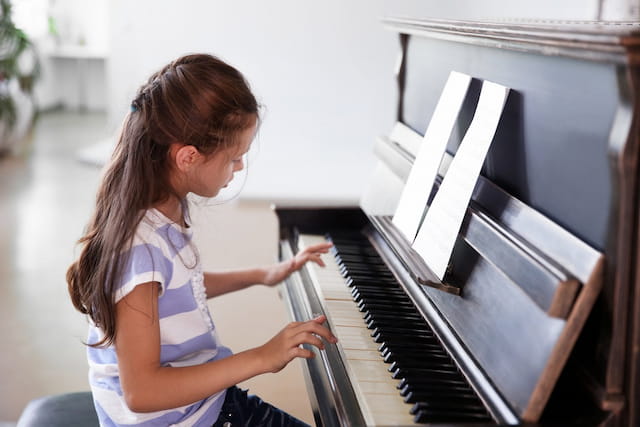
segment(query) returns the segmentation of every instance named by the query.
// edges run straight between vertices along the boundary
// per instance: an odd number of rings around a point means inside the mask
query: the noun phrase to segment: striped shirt
[[[155,209],[150,209],[146,213],[135,234],[130,251],[124,254],[123,274],[116,291],[116,302],[132,291],[137,285],[153,281],[160,284],[158,306],[160,328],[160,357],[162,366],[191,366],[223,358],[232,354],[229,349],[219,344],[215,327],[208,310],[202,272],[190,229],[181,228]],[[134,413],[127,407],[120,384],[117,356],[113,345],[103,348],[88,347],[89,380],[101,426],[202,426],[211,426],[218,417],[225,395],[225,390],[201,401],[178,408],[148,413]],[[102,335],[101,329],[90,324],[88,343],[98,342]]]

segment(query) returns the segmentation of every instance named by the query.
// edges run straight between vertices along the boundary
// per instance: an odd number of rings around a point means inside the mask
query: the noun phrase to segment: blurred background
[[[29,400],[43,395],[88,389],[84,346],[86,322],[69,304],[63,273],[78,252],[75,245],[91,212],[100,171],[109,156],[120,124],[138,87],[156,69],[184,53],[206,52],[215,54],[243,71],[264,108],[263,124],[251,154],[248,173],[239,188],[233,188],[220,200],[201,202],[194,209],[194,225],[206,269],[227,269],[274,262],[277,256],[277,223],[271,205],[356,205],[372,168],[374,137],[387,132],[394,122],[396,96],[394,74],[399,45],[393,33],[386,31],[380,19],[386,16],[436,17],[460,19],[589,20],[638,20],[640,0],[486,1],[384,0],[275,0],[271,1],[167,0],[2,0],[0,55],[0,277],[0,426],[13,425]],[[237,351],[265,342],[288,321],[277,289],[254,288],[210,302],[223,341]],[[280,374],[263,376],[246,383],[247,388],[309,422],[313,421],[299,365],[296,361]]]

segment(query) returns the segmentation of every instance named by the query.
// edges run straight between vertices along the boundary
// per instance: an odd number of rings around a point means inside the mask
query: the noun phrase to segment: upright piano
[[[471,425],[640,426],[640,369],[639,176],[638,106],[640,26],[635,23],[565,22],[480,22],[386,18],[382,24],[399,38],[399,60],[395,67],[398,96],[396,125],[373,144],[377,159],[359,207],[276,207],[280,230],[279,255],[285,260],[307,245],[330,239],[335,247],[325,257],[326,269],[309,264],[285,281],[282,292],[293,320],[304,320],[326,313],[328,326],[340,339],[305,362],[305,377],[318,426],[399,425]],[[500,122],[465,214],[445,277],[447,286],[435,288],[424,281],[424,262],[397,232],[391,219],[443,86],[452,70],[473,77],[432,191],[436,191],[472,117],[483,80],[511,87]]]

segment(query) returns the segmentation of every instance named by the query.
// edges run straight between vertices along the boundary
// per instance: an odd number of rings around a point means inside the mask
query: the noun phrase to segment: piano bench
[[[91,392],[77,392],[47,396],[35,399],[29,402],[23,411],[17,423],[18,427],[95,427],[99,426],[98,418],[94,406]]]

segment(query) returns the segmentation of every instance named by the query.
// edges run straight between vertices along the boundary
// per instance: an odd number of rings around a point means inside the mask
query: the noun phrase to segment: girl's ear
[[[177,144],[172,144],[171,151],[177,168],[181,171],[188,171],[192,166],[197,161],[200,156],[200,154],[194,146],[181,144],[175,143]]]

